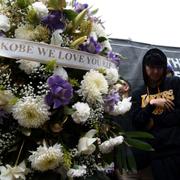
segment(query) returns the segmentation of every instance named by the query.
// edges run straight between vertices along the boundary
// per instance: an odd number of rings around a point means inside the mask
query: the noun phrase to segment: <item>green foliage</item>
[[[72,163],[72,159],[70,154],[64,147],[63,152],[64,153],[63,158],[64,162],[63,163],[65,167],[69,169],[71,167]]]
[[[9,104],[12,105],[16,104],[19,98],[15,97],[13,97],[13,98],[9,100]]]
[[[3,90],[5,90],[5,87],[2,85],[0,85],[0,91]]]
[[[77,15],[72,22],[72,31],[73,31],[81,24],[84,19],[85,16],[87,12],[87,9],[85,9]]]
[[[70,84],[74,87],[79,87],[80,85],[77,79],[71,78],[69,80]]]
[[[48,3],[48,5],[49,9],[54,10],[63,10],[66,6],[66,0],[49,0]]]
[[[83,43],[87,38],[87,36],[82,36],[84,37],[81,37],[72,42],[70,45],[71,48],[77,49],[79,45]]]
[[[125,141],[128,145],[136,148],[139,149],[147,151],[153,151],[154,150],[151,145],[143,141],[137,139],[127,138],[126,137]]]
[[[95,15],[99,10],[97,7],[96,9],[91,12],[91,14]]]
[[[70,107],[66,106],[64,108],[64,114],[69,115],[71,115],[76,111],[72,108],[68,108]]]
[[[74,11],[69,9],[64,9],[63,12],[68,19],[69,20],[71,21],[75,19],[75,17],[79,14]]]
[[[148,139],[146,138],[151,139],[152,139],[155,137],[151,134],[146,132],[134,131],[129,131],[131,132],[126,132],[126,136],[130,138],[143,138]]]
[[[28,12],[27,17],[28,22],[34,25],[35,25],[39,24],[39,20],[40,21],[36,12],[33,8],[30,8]]]
[[[45,67],[47,72],[53,72],[53,71],[55,67],[56,65],[57,67],[57,63],[55,59],[53,59],[49,61],[46,65],[46,67]]]
[[[98,42],[101,42],[99,43],[106,41],[107,39],[107,38],[100,36],[102,37],[98,37]]]
[[[131,149],[124,144],[122,144],[117,147],[116,146],[114,150],[115,156],[115,167],[119,169],[122,174],[123,170],[128,171],[130,171],[135,172],[137,169],[136,164],[133,153],[132,153]]]
[[[30,1],[28,0],[17,0],[16,2],[19,8],[23,8],[21,9],[28,7],[30,5]]]

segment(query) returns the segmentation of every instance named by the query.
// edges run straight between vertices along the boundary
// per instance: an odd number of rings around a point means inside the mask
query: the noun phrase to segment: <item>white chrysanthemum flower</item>
[[[71,178],[80,177],[84,176],[86,173],[86,168],[88,168],[84,165],[82,166],[77,166],[77,168],[75,169],[72,168],[68,170],[70,171],[67,172],[67,176]]]
[[[53,72],[54,75],[57,75],[61,77],[62,79],[67,80],[68,80],[68,73],[67,72],[63,67],[59,66],[55,68]]]
[[[1,171],[0,178],[2,180],[25,180],[26,178],[25,176],[27,173],[26,165],[25,165],[24,161],[17,166],[11,167],[10,165],[6,165],[6,167],[4,166],[0,166],[0,173]]]
[[[20,63],[19,68],[25,72],[27,74],[31,74],[35,68],[36,68],[40,66],[40,63],[39,62],[31,61],[22,59],[16,62],[19,63]]]
[[[8,17],[2,14],[0,14],[0,30],[6,32],[10,29],[10,22]]]
[[[131,108],[132,102],[131,101],[131,97],[127,97],[129,98],[125,98],[121,101],[120,101],[114,106],[114,110],[111,112],[109,113],[114,116],[122,115],[129,111]]]
[[[99,146],[100,151],[104,154],[109,153],[113,150],[115,146],[122,144],[124,140],[124,137],[122,136],[118,136],[114,138],[110,138],[109,140],[105,141],[100,145]]]
[[[33,8],[36,12],[39,18],[41,18],[48,15],[48,9],[45,4],[44,4],[41,2],[34,2],[32,5]]]
[[[88,101],[86,102],[92,103],[96,103],[97,101],[102,103],[103,102],[102,95],[107,94],[108,90],[108,84],[105,78],[102,74],[97,71],[93,70],[90,70],[90,71],[86,73],[81,82],[80,91],[79,91],[82,96]]]
[[[34,28],[32,25],[21,25],[23,26],[19,26],[15,31],[15,37],[18,39],[32,40],[35,39]]]
[[[22,98],[13,106],[12,111],[12,112],[14,119],[16,119],[21,126],[28,128],[37,128],[45,123],[49,118],[50,112],[49,114],[48,108],[49,110],[49,106],[46,105],[43,98],[39,97],[40,98],[34,98],[30,96]]]
[[[78,149],[79,153],[80,153],[84,154],[89,155],[93,153],[95,151],[96,147],[93,143],[98,139],[92,137],[96,134],[97,131],[94,129],[89,130],[87,133],[86,133],[84,137],[80,138],[78,144]]]
[[[109,85],[115,84],[118,80],[119,78],[119,74],[117,69],[115,68],[108,68],[106,69],[106,73],[105,77]]]
[[[86,122],[90,115],[90,108],[88,104],[86,103],[77,102],[77,103],[72,106],[76,111],[72,114],[72,117],[73,119],[77,124],[84,123]]]
[[[64,41],[63,40],[62,35],[61,37],[62,30],[60,29],[57,30],[52,33],[51,42],[51,44],[56,45],[57,45],[61,46]]]
[[[92,30],[92,32],[95,32],[98,37],[105,37],[107,39],[108,38],[106,33],[105,32],[105,31],[101,24],[99,23],[93,23]]]
[[[36,170],[43,171],[51,170],[57,168],[62,162],[63,164],[63,155],[62,148],[60,144],[56,144],[53,146],[47,147],[46,145],[42,146],[39,146],[37,149],[37,151],[33,151],[29,158],[29,160],[31,163],[32,168]]]

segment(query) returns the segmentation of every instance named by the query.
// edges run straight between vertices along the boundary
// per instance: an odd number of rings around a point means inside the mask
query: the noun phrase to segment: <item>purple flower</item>
[[[95,54],[98,54],[101,50],[102,49],[100,43],[99,43],[92,37],[90,37],[86,43],[81,45],[80,46],[80,50],[88,52]]]
[[[88,4],[84,3],[86,4],[83,4],[79,3],[75,0],[74,4],[75,10],[78,14],[79,13],[88,7]]]
[[[0,37],[6,37],[6,36],[1,30],[0,33]]]
[[[107,53],[109,54],[106,56],[110,59],[118,66],[120,65],[120,60],[121,60],[119,56],[117,56],[119,55],[115,53],[111,51]]]
[[[52,10],[54,11],[50,11],[48,15],[48,16],[42,18],[41,23],[46,26],[52,31],[54,31],[58,29],[64,30],[65,26],[65,18],[62,12],[57,10]]]
[[[61,107],[61,106],[69,104],[70,101],[73,95],[73,89],[70,83],[67,81],[63,79],[59,76],[58,75],[54,75],[50,77],[49,77],[47,81],[48,85],[50,89],[50,91],[45,98],[46,103],[51,106],[53,105],[54,110],[55,109]]]
[[[105,107],[105,111],[108,112],[112,112],[114,109],[114,105],[117,104],[120,99],[119,93],[115,91],[111,91],[108,95],[104,97]]]

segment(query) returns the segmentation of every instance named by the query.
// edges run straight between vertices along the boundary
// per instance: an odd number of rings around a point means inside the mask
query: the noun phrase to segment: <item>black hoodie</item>
[[[137,130],[148,131],[154,135],[155,139],[150,142],[155,149],[157,154],[162,155],[166,155],[180,153],[180,79],[177,77],[166,78],[166,73],[167,61],[166,57],[163,52],[158,49],[150,49],[145,55],[143,61],[143,67],[144,85],[134,92],[133,91],[132,99],[133,103],[131,112],[132,116],[132,121],[134,126]],[[161,66],[164,70],[164,74],[159,85],[152,88],[148,86],[148,77],[145,70],[145,65],[150,65]],[[175,105],[174,110],[170,112],[162,108],[158,108],[153,105],[149,105],[149,99],[153,99],[156,98],[165,98],[169,99],[173,101]]]

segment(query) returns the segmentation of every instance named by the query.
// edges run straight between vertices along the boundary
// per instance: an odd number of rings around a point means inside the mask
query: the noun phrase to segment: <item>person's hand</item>
[[[174,109],[174,104],[171,100],[163,98],[158,98],[156,99],[152,99],[150,102],[151,105],[156,105],[154,106],[165,108],[169,111],[175,110]]]

